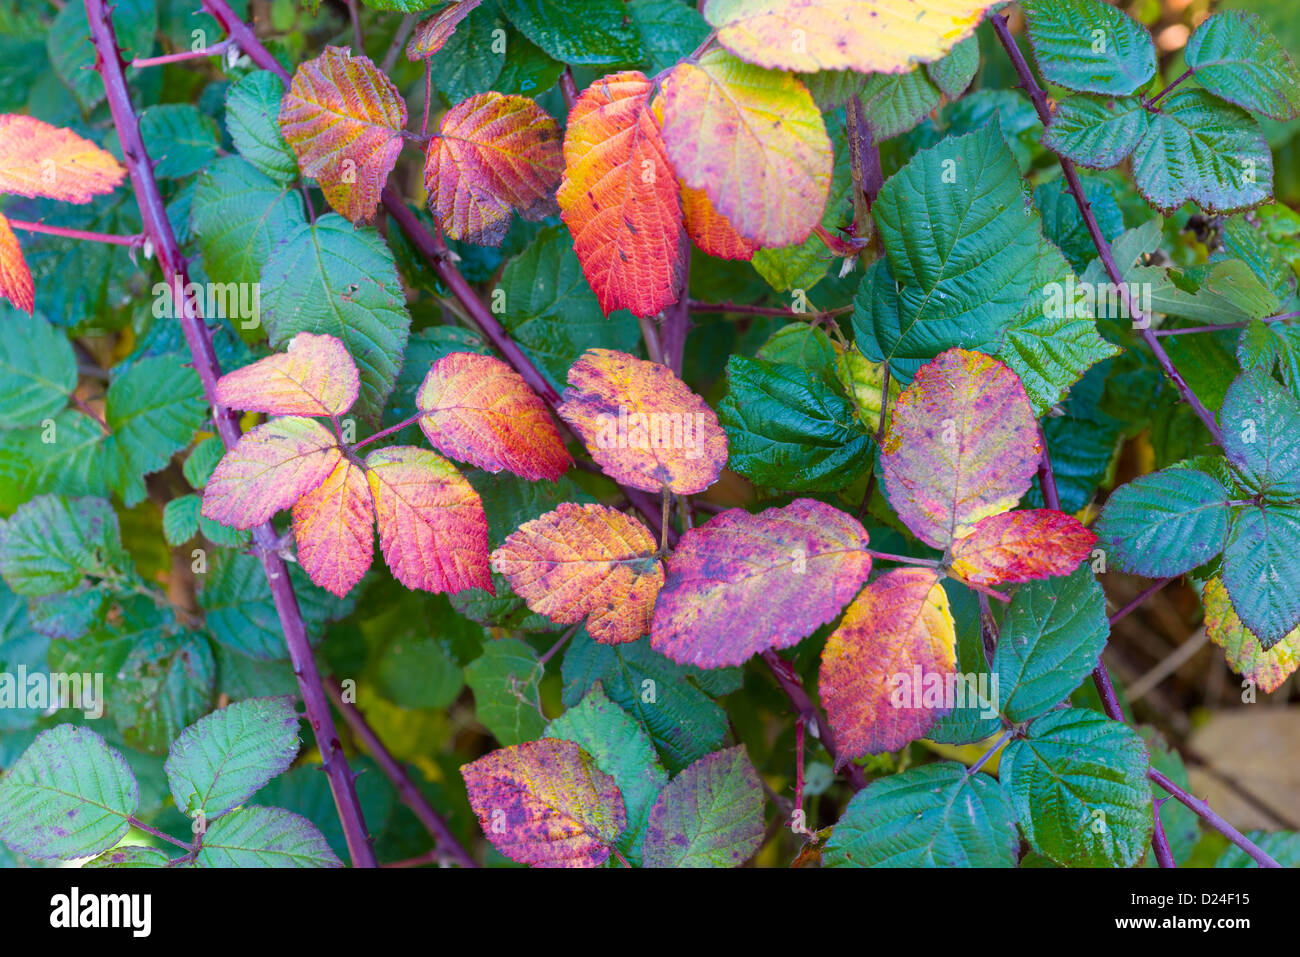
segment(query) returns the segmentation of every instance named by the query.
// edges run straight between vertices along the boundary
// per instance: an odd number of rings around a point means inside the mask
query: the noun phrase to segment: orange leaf
[[[302,174],[315,178],[332,207],[352,222],[368,219],[374,214],[383,187],[402,149],[402,132],[407,120],[406,106],[395,86],[369,59],[339,47],[327,46],[322,55],[300,65],[282,102],[279,117],[281,131],[297,157]]]
[[[951,547],[951,570],[954,575],[974,584],[994,585],[1006,582],[1022,582],[1070,573],[1087,557],[1096,541],[1096,536],[1072,516],[1052,509],[1007,512],[987,517],[977,522],[971,534],[957,540]]]
[[[685,266],[686,242],[677,180],[667,156],[657,120],[648,104],[653,86],[640,71],[627,71],[606,76],[582,92],[570,113],[563,146],[565,171],[557,196],[563,219],[574,236],[575,252],[605,314],[624,307],[641,317],[652,316],[677,300]]]
[[[374,451],[366,459],[367,477],[373,498],[381,548],[394,577],[409,588],[453,593],[470,588],[482,588],[495,595],[490,575],[486,517],[479,495],[450,462],[433,452],[411,447],[397,446]]]
[[[897,569],[882,575],[860,592],[823,648],[818,690],[839,748],[839,761],[896,750],[919,738],[954,706],[947,694],[955,668],[955,630],[946,595],[935,572],[925,569]]]
[[[656,493],[665,486],[677,494],[694,494],[713,484],[727,461],[727,439],[712,409],[667,367],[609,349],[590,349],[570,368],[563,402],[558,411],[580,436],[593,458],[614,481]]]
[[[292,514],[298,561],[314,583],[342,598],[364,575],[372,563],[374,515],[370,489],[363,469],[353,461],[343,458],[320,486],[304,494],[293,507]]]
[[[292,505],[304,494],[319,486],[332,473],[342,456],[334,436],[319,423],[307,417],[280,417],[250,430],[221,458],[204,490],[202,515],[227,526],[240,529],[251,528],[267,520],[277,512]]]
[[[123,182],[125,170],[112,155],[68,129],[56,127],[26,115],[0,114],[0,192],[32,197],[46,197],[79,204],[89,202],[93,196],[107,194]]]
[[[19,243],[7,219],[0,213],[0,296],[7,298],[17,307],[31,315],[34,311],[34,283]]]
[[[691,189],[683,184],[681,191],[681,197],[686,231],[698,248],[708,255],[723,259],[748,261],[759,248],[759,244],[744,238],[733,227],[726,217],[716,211],[704,190]]]
[[[830,187],[834,153],[823,119],[810,93],[796,77],[749,65],[722,50],[712,50],[697,61],[680,63],[664,81],[662,134],[667,153],[683,182],[692,189],[703,189],[715,207],[743,237],[767,246],[786,246],[801,243],[822,220]]]
[[[506,577],[531,610],[559,624],[573,624],[588,616],[588,630],[594,640],[608,645],[634,641],[648,632],[655,601],[665,576],[657,554],[657,545],[650,531],[639,521],[605,505],[562,503],[557,509],[519,527],[491,556],[493,569]]]
[[[1203,593],[1206,632],[1210,640],[1224,650],[1227,662],[1233,671],[1256,683],[1263,692],[1270,693],[1281,687],[1300,665],[1300,628],[1295,629],[1267,650],[1263,648],[1256,635],[1244,625],[1231,602],[1221,576],[1217,575],[1204,582]]]
[[[430,204],[443,228],[452,238],[482,245],[499,246],[509,228],[511,209],[516,207],[525,219],[536,221],[558,212],[554,196],[564,165],[559,127],[555,120],[529,98],[490,92],[473,96],[449,110],[441,121],[438,136],[429,143],[424,174]]]
[[[333,336],[301,332],[288,341],[286,352],[269,356],[226,374],[217,382],[216,397],[220,404],[237,409],[279,415],[323,416],[342,414],[356,401],[359,391],[359,376],[356,366],[343,343]]]
[[[481,0],[454,0],[437,13],[417,25],[406,48],[406,54],[409,60],[414,61],[426,59],[441,50],[460,23],[483,1]]]
[[[420,426],[431,443],[446,455],[495,473],[505,469],[530,480],[557,480],[573,462],[541,398],[531,390],[523,378],[502,361],[493,357],[470,353],[452,353],[433,363],[416,396],[416,407],[421,411]]]

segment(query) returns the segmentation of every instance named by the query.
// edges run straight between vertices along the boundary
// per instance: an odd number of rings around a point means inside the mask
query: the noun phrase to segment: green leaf
[[[796,491],[834,491],[848,486],[870,466],[871,440],[850,401],[814,370],[792,365],[732,355],[727,364],[729,392],[718,407],[719,420],[728,434],[729,466],[762,487]]]
[[[727,714],[709,695],[724,694],[738,687],[739,670],[730,668],[707,671],[676,664],[650,648],[648,638],[621,645],[602,645],[591,640],[584,629],[575,634],[564,657],[562,671],[565,685],[563,699],[567,707],[575,706],[596,682],[600,682],[609,698],[632,715],[651,738],[670,773],[679,771],[720,745],[728,730]]]
[[[265,661],[286,659],[288,654],[276,608],[260,561],[249,553],[222,552],[212,556],[206,573],[202,575],[198,598],[205,615],[205,621],[215,640],[244,655]],[[346,616],[355,605],[355,599],[339,599],[313,584],[298,564],[292,564],[290,573],[309,638],[314,642],[320,639],[326,622]]]
[[[216,677],[215,661],[207,638],[198,633],[182,633],[175,635],[157,634],[133,648],[116,677],[109,711],[129,747],[162,755],[181,731],[211,709]]]
[[[1245,833],[1245,837],[1251,842],[1274,858],[1282,867],[1291,868],[1300,867],[1300,832],[1292,831],[1275,831],[1253,830]],[[1250,868],[1259,866],[1246,852],[1233,845],[1225,849],[1213,865],[1217,868]]]
[[[170,546],[179,547],[198,535],[202,497],[197,494],[188,494],[168,501],[164,509],[162,523],[164,537]]]
[[[743,745],[704,756],[687,767],[663,789],[650,810],[645,840],[643,858],[645,867],[738,867],[762,846],[764,831],[764,800],[759,780]]]
[[[44,708],[29,699],[22,708],[14,697],[20,686],[17,677],[19,667],[26,667],[28,674],[48,674],[49,639],[36,629],[27,598],[13,593],[0,582],[0,677],[0,701],[4,702],[0,710],[0,734],[29,728],[41,718]]]
[[[136,780],[120,754],[107,746],[101,737],[87,728],[65,724],[42,732],[0,780],[0,836],[12,851],[39,860],[70,859],[96,855],[116,845],[130,830],[128,820],[139,807],[139,790]]]
[[[874,781],[854,796],[835,826],[823,853],[824,867],[1016,867],[1020,842],[1013,806],[1002,786],[986,773],[969,774],[964,766],[948,760],[918,767]]]
[[[14,592],[32,597],[72,590],[87,578],[120,578],[131,566],[130,558],[122,548],[117,516],[106,500],[94,498],[68,498],[56,495],[42,495],[21,506],[0,530],[0,575]]]
[[[380,693],[389,700],[405,708],[446,708],[456,700],[465,683],[463,670],[444,642],[431,635],[417,634],[398,634],[384,649],[378,662],[377,681]]]
[[[168,866],[170,859],[166,853],[156,848],[143,845],[124,845],[110,850],[83,865],[86,868],[163,868]]]
[[[88,112],[105,99],[104,84],[95,69],[95,49],[92,43],[84,3],[68,3],[60,9],[45,38],[50,62],[59,78],[71,91],[84,112]],[[128,65],[134,57],[148,57],[153,49],[156,26],[155,3],[151,0],[122,0],[113,6],[111,16],[121,56]],[[128,85],[133,80],[135,73],[134,69],[127,74]]]
[[[1300,505],[1272,505],[1267,508],[1252,506],[1241,509],[1234,515],[1228,531],[1228,540],[1223,555],[1223,580],[1234,607],[1244,625],[1256,635],[1265,650],[1270,649],[1300,624],[1300,590],[1295,586],[1300,579]]]
[[[1291,57],[1256,14],[1237,11],[1225,11],[1210,17],[1201,24],[1188,42],[1184,52],[1187,64],[1201,85],[1229,102],[1279,121],[1295,118],[1300,112],[1300,75]]]
[[[105,468],[109,470],[111,487],[119,493],[127,506],[132,507],[147,496],[143,476],[162,470],[169,464],[172,456],[189,445],[195,432],[207,420],[208,410],[201,382],[193,367],[176,354],[144,358],[132,363],[124,374],[114,377],[107,391],[105,418],[111,431],[103,443]]]
[[[851,70],[824,70],[814,73],[802,73],[797,75],[811,93],[818,108],[824,112],[844,107],[848,100],[861,92],[868,76]]]
[[[195,864],[200,867],[267,867],[286,868],[339,867],[343,865],[316,826],[306,819],[287,810],[257,806],[247,806],[222,817],[213,822],[204,835],[202,848],[196,857]]]
[[[508,43],[502,43],[506,25],[491,4],[484,4],[471,11],[465,21],[460,24],[441,50],[431,58],[432,81],[435,88],[451,103],[457,103],[490,89],[503,71]]]
[[[65,408],[77,381],[76,362],[72,347],[61,330],[56,329],[40,313],[17,322],[6,323],[6,333],[0,340],[0,429],[11,429],[38,424]]]
[[[211,281],[221,283],[257,283],[275,245],[305,222],[301,196],[286,183],[277,183],[240,158],[224,157],[215,162],[198,178],[192,205],[192,226],[202,253],[204,268]],[[240,316],[244,321],[255,317]]]
[[[211,714],[185,729],[171,746],[165,768],[175,807],[191,818],[200,812],[210,821],[246,802],[264,785],[289,767],[299,751],[298,718],[291,698],[251,699],[233,703]]]
[[[698,11],[681,0],[627,0],[626,11],[635,24],[644,42],[650,71],[655,73],[671,68],[697,48],[709,34],[710,28]]]
[[[963,40],[953,47],[950,53],[938,60],[927,64],[925,68],[934,84],[950,99],[956,99],[967,89],[979,68],[980,58],[978,38],[973,35]]]
[[[1137,97],[1112,97],[1078,94],[1066,98],[1057,106],[1043,140],[1044,146],[1081,165],[1093,168],[1109,168],[1117,165],[1132,153],[1147,131],[1151,121],[1149,113]]]
[[[552,58],[517,31],[511,30],[506,41],[509,54],[500,73],[491,85],[491,89],[507,95],[521,95],[535,98],[553,87],[565,69],[564,64]]]
[[[229,87],[225,99],[227,129],[240,155],[261,173],[279,182],[290,183],[299,176],[296,158],[281,134],[278,119],[281,100],[284,94],[284,82],[271,71],[262,70],[247,75]]]
[[[219,151],[219,133],[215,121],[192,104],[166,104],[148,108],[140,116],[140,132],[150,159],[154,162],[154,174],[161,179],[179,179],[200,171]]]
[[[1028,727],[1028,738],[1010,741],[999,763],[999,777],[1010,796],[1024,834],[1032,847],[1063,866],[1133,866],[1145,852],[1153,830],[1152,790],[1147,779],[1148,750],[1136,732],[1088,708],[1066,708],[1040,716]]]
[[[1155,75],[1155,49],[1147,30],[1120,10],[1100,0],[1026,0],[1022,5],[1026,17],[1029,40],[1041,72],[1048,81],[1074,90],[1120,95],[1134,93]]]
[[[635,866],[641,863],[644,831],[652,804],[668,782],[668,776],[658,759],[652,741],[639,724],[606,696],[600,684],[596,683],[578,705],[571,708],[544,728],[544,736],[568,740],[577,744],[590,754],[599,769],[614,778],[622,794],[627,814],[627,826],[617,846]]]
[[[908,72],[899,74],[877,73],[870,76],[859,96],[862,106],[862,114],[874,142],[878,143],[911,130],[926,116],[939,107],[940,91],[925,70],[919,65]]]
[[[54,415],[49,424],[27,429],[0,431],[0,510],[8,511],[41,493],[56,493],[71,496],[107,496],[109,491],[102,463],[102,442],[104,434],[97,422],[79,411],[67,408]]]
[[[1067,576],[1026,583],[1017,589],[1002,620],[993,666],[998,679],[999,705],[1008,718],[1017,723],[1034,718],[1067,698],[1089,673],[1094,670],[1109,635],[1105,597],[1087,562]]]
[[[855,301],[853,323],[859,348],[871,361],[889,361],[900,381],[907,382],[920,364],[951,347],[979,348],[997,340],[1007,322],[1031,306],[1031,296],[1041,302],[1042,291],[1035,286],[1042,260],[1055,252],[1042,234],[1040,216],[1027,198],[1020,172],[994,121],[971,134],[946,138],[933,148],[919,152],[883,185],[873,211],[886,256],[869,266]]]
[[[1089,368],[1121,350],[1100,336],[1089,309],[1081,309],[1069,298],[1076,282],[1063,255],[1048,243],[1040,260],[1036,284],[1043,294],[1042,300],[1031,299],[1030,304],[1006,329],[995,355],[1012,369],[1022,381],[1036,416],[1042,415],[1058,404]]]
[[[637,27],[628,23],[625,5],[617,0],[501,0],[502,11],[522,33],[551,56],[565,63],[600,65],[637,63],[646,55]]]
[[[619,310],[606,319],[591,288],[584,277],[569,234],[565,227],[554,226],[543,229],[529,247],[506,264],[493,296],[501,323],[553,386],[562,393],[566,385],[568,369],[588,348],[606,348],[635,353],[640,339],[640,328],[635,318],[625,310]]]
[[[1224,549],[1228,525],[1228,493],[1220,483],[1210,476],[1196,470],[1171,468],[1139,477],[1116,490],[1109,499],[1095,527],[1099,546],[1106,550],[1108,561],[1122,570],[1153,578],[1179,575],[1209,560]]]
[[[1044,234],[1066,257],[1076,273],[1081,273],[1096,256],[1097,252],[1079,209],[1063,177],[1037,185],[1032,196],[1042,216]],[[1112,241],[1124,231],[1124,221],[1112,189],[1109,184],[1093,176],[1080,176],[1085,196],[1106,241]]]
[[[465,669],[466,682],[474,693],[476,717],[506,747],[539,738],[548,722],[541,709],[538,685],[542,672],[536,652],[523,641],[513,638],[504,638],[488,642],[481,657],[470,663]]]
[[[199,490],[204,488],[213,471],[225,452],[225,445],[220,437],[212,436],[199,442],[188,455],[182,467],[184,477],[194,489]]]
[[[294,229],[274,251],[262,271],[262,310],[272,347],[279,348],[300,331],[331,335],[342,340],[358,367],[361,383],[360,397],[349,413],[376,423],[394,385],[411,324],[403,291],[391,251],[373,228],[358,229],[338,214],[329,214]]]
[[[1275,501],[1293,501],[1300,497],[1300,402],[1265,373],[1257,370],[1241,374],[1227,390],[1219,415],[1225,455],[1237,471],[1245,487]]]
[[[1004,730],[998,710],[997,689],[993,683],[983,644],[981,614],[977,594],[961,583],[946,577],[941,583],[947,595],[956,630],[956,674],[973,677],[975,681],[974,694],[963,694],[926,734],[928,740],[953,744],[966,744],[983,741]]]
[[[1228,212],[1258,205],[1271,197],[1273,172],[1271,152],[1258,123],[1242,109],[1225,103],[1204,90],[1180,88],[1163,100],[1133,153],[1133,176],[1137,188],[1150,204],[1167,214],[1190,200],[1210,212]]]

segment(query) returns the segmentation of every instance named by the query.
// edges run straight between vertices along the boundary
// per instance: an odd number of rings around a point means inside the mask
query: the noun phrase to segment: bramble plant
[[[540,866],[1271,866],[1300,863],[1300,834],[1240,830],[1193,793],[1175,742],[1134,719],[1101,659],[1117,621],[1180,578],[1200,598],[1205,632],[1243,679],[1243,702],[1283,689],[1300,660],[1300,225],[1294,173],[1300,74],[1260,3],[1229,2],[1199,18],[1175,57],[1123,9],[1089,0],[648,0],[254,0],[68,0],[53,11],[0,2],[0,48],[16,66],[0,87],[0,294],[0,577],[0,866],[83,860],[102,867],[536,864]],[[1123,574],[1153,580],[1117,611],[1103,592]],[[301,718],[315,746],[299,759]]]

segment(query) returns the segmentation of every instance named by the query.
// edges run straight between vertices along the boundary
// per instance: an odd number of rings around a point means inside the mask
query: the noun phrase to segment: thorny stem
[[[1262,867],[1279,868],[1280,864],[1269,854],[1257,846],[1211,809],[1207,801],[1192,796],[1155,768],[1150,768],[1147,773],[1148,779],[1162,788],[1180,802],[1196,813],[1203,821],[1246,853]]]
[[[805,726],[806,722],[804,716],[799,716],[796,720],[795,731],[796,773],[794,807],[795,811],[802,810],[803,802],[804,778],[804,748]]]
[[[1088,202],[1074,164],[1067,158],[1056,154],[1069,189],[1080,211],[1091,238],[1111,281],[1119,291],[1122,305],[1129,316],[1136,317],[1141,314],[1131,299],[1127,285]],[[1017,46],[1004,18],[995,11],[990,11],[988,18],[1029,96],[1033,102],[1039,117],[1045,126],[1050,123],[1051,115],[1045,92],[1034,78],[1027,62]],[[1222,445],[1222,433],[1214,418],[1184,380],[1150,327],[1141,330],[1143,338],[1165,373],[1175,385],[1183,398],[1201,420],[1217,445]]]
[[[462,867],[473,868],[478,867],[477,863],[457,840],[444,819],[436,811],[416,786],[400,762],[391,754],[354,704],[345,700],[343,687],[336,677],[330,676],[326,681],[333,701],[349,726],[394,785],[402,802],[411,810],[433,838],[439,850],[446,856],[455,859]]]
[[[144,234],[128,235],[108,234],[11,219],[7,222],[14,229],[31,232],[58,236],[73,239],[133,247],[143,246],[147,239]]]
[[[792,705],[798,718],[811,725],[837,770],[841,764],[833,731],[809,697],[793,667],[772,650],[761,652],[761,658],[771,671]],[[867,784],[861,768],[850,760],[845,759],[843,769],[854,791],[860,790]]]
[[[1073,162],[1056,154],[1068,186],[1111,281],[1120,289],[1131,316],[1139,315],[1134,310],[1118,266],[1088,202]],[[1153,768],[1148,770],[1148,778],[1159,784],[1263,866],[1278,866],[1274,860],[1211,810],[1207,802],[1192,798]],[[1051,122],[1045,92],[1037,82],[1010,32],[1005,18],[995,11],[990,11],[988,17],[1024,88],[1029,95],[1044,126]],[[1180,393],[1206,426],[1217,445],[1222,446],[1224,438],[1213,417],[1188,386],[1171,361],[1151,329],[1142,329],[1144,339],[1155,355],[1165,373],[1174,382]],[[1107,714],[1111,719],[1123,722],[1124,718],[1113,685],[1100,659],[1093,677]]]
[[[1154,800],[1153,829],[1152,845],[1160,868],[1176,868],[1177,866],[1172,854],[1160,815],[1161,807],[1168,798]]]
[[[329,781],[354,867],[375,867],[377,863],[348,765],[339,741],[288,571],[279,551],[279,539],[272,526],[267,522],[254,529],[256,549],[269,583],[293,668]],[[164,275],[173,288],[183,288],[189,281],[186,267],[167,216],[129,94],[116,36],[104,0],[84,0],[96,57],[96,69],[100,73],[140,211],[145,233],[152,242]],[[210,332],[189,297],[173,295],[180,306],[180,323],[211,408],[216,427],[227,448],[233,447],[241,433],[234,411],[216,403],[216,383],[221,373]],[[211,6],[225,6],[213,0]],[[233,18],[228,6],[224,13]]]

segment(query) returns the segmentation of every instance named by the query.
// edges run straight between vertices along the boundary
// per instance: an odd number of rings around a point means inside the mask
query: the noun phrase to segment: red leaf
[[[1007,512],[980,520],[970,535],[957,540],[951,547],[951,570],[954,575],[975,584],[994,585],[1006,582],[1022,582],[1070,573],[1087,557],[1096,541],[1096,536],[1073,517],[1057,511],[1044,509]]]
[[[564,165],[558,123],[529,98],[487,92],[470,98],[451,109],[442,119],[437,137],[429,143],[424,175],[430,205],[442,227],[452,238],[482,245],[498,246],[508,233],[512,208],[517,208],[525,219],[535,221],[558,212],[554,196]]]
[[[406,54],[409,60],[414,61],[426,59],[441,50],[460,24],[483,0],[454,0],[437,13],[417,25],[406,48]]]
[[[31,315],[34,311],[34,283],[20,245],[7,219],[0,213],[0,296],[7,298],[18,308]]]
[[[354,223],[373,217],[381,191],[400,153],[407,116],[406,106],[394,84],[365,56],[355,56],[345,48],[327,46],[322,55],[300,65],[281,103],[279,119],[282,134],[297,156],[302,174],[316,179],[331,207]]]
[[[419,424],[430,442],[444,454],[494,473],[505,469],[530,480],[557,480],[573,462],[543,401],[509,365],[493,357],[470,353],[452,353],[433,363],[416,396],[416,406],[423,414]]]
[[[412,447],[398,447],[375,450],[366,459],[367,476],[374,502],[381,548],[393,575],[408,588],[453,593],[470,588],[482,588],[494,594],[489,567],[487,523],[480,496],[452,464],[435,453]]]
[[[372,562],[374,515],[371,493],[364,470],[351,460],[343,458],[319,487],[304,494],[293,507],[293,524],[298,560],[314,583],[341,598],[365,575]]]
[[[938,574],[928,569],[898,569],[885,573],[866,587],[846,611],[843,620],[823,648],[818,690],[837,743],[840,764],[856,757],[893,751],[920,737],[953,706],[945,694],[949,677],[955,671],[955,628]]]
[[[828,505],[809,499],[798,499],[783,508],[770,508],[756,515],[737,508],[719,514],[700,527],[686,531],[667,563],[666,581],[654,610],[651,647],[677,662],[707,668],[739,664],[761,651],[792,646],[837,616],[866,580],[871,568],[867,533],[856,519]]]
[[[109,193],[124,181],[125,170],[112,155],[67,129],[55,127],[29,116],[6,114],[0,116],[0,192],[32,197],[46,197],[79,204],[88,202],[95,196]]]
[[[279,415],[325,416],[342,414],[357,400],[359,389],[359,375],[355,364],[343,343],[335,337],[302,332],[288,341],[286,352],[269,356],[224,375],[217,383],[216,396],[218,403],[233,408]]]
[[[641,317],[652,316],[677,300],[685,266],[686,242],[676,176],[668,160],[657,120],[648,105],[653,85],[638,70],[607,75],[582,92],[570,113],[564,140],[565,172],[557,195],[562,217],[573,234],[577,256],[605,314],[624,307]]]

